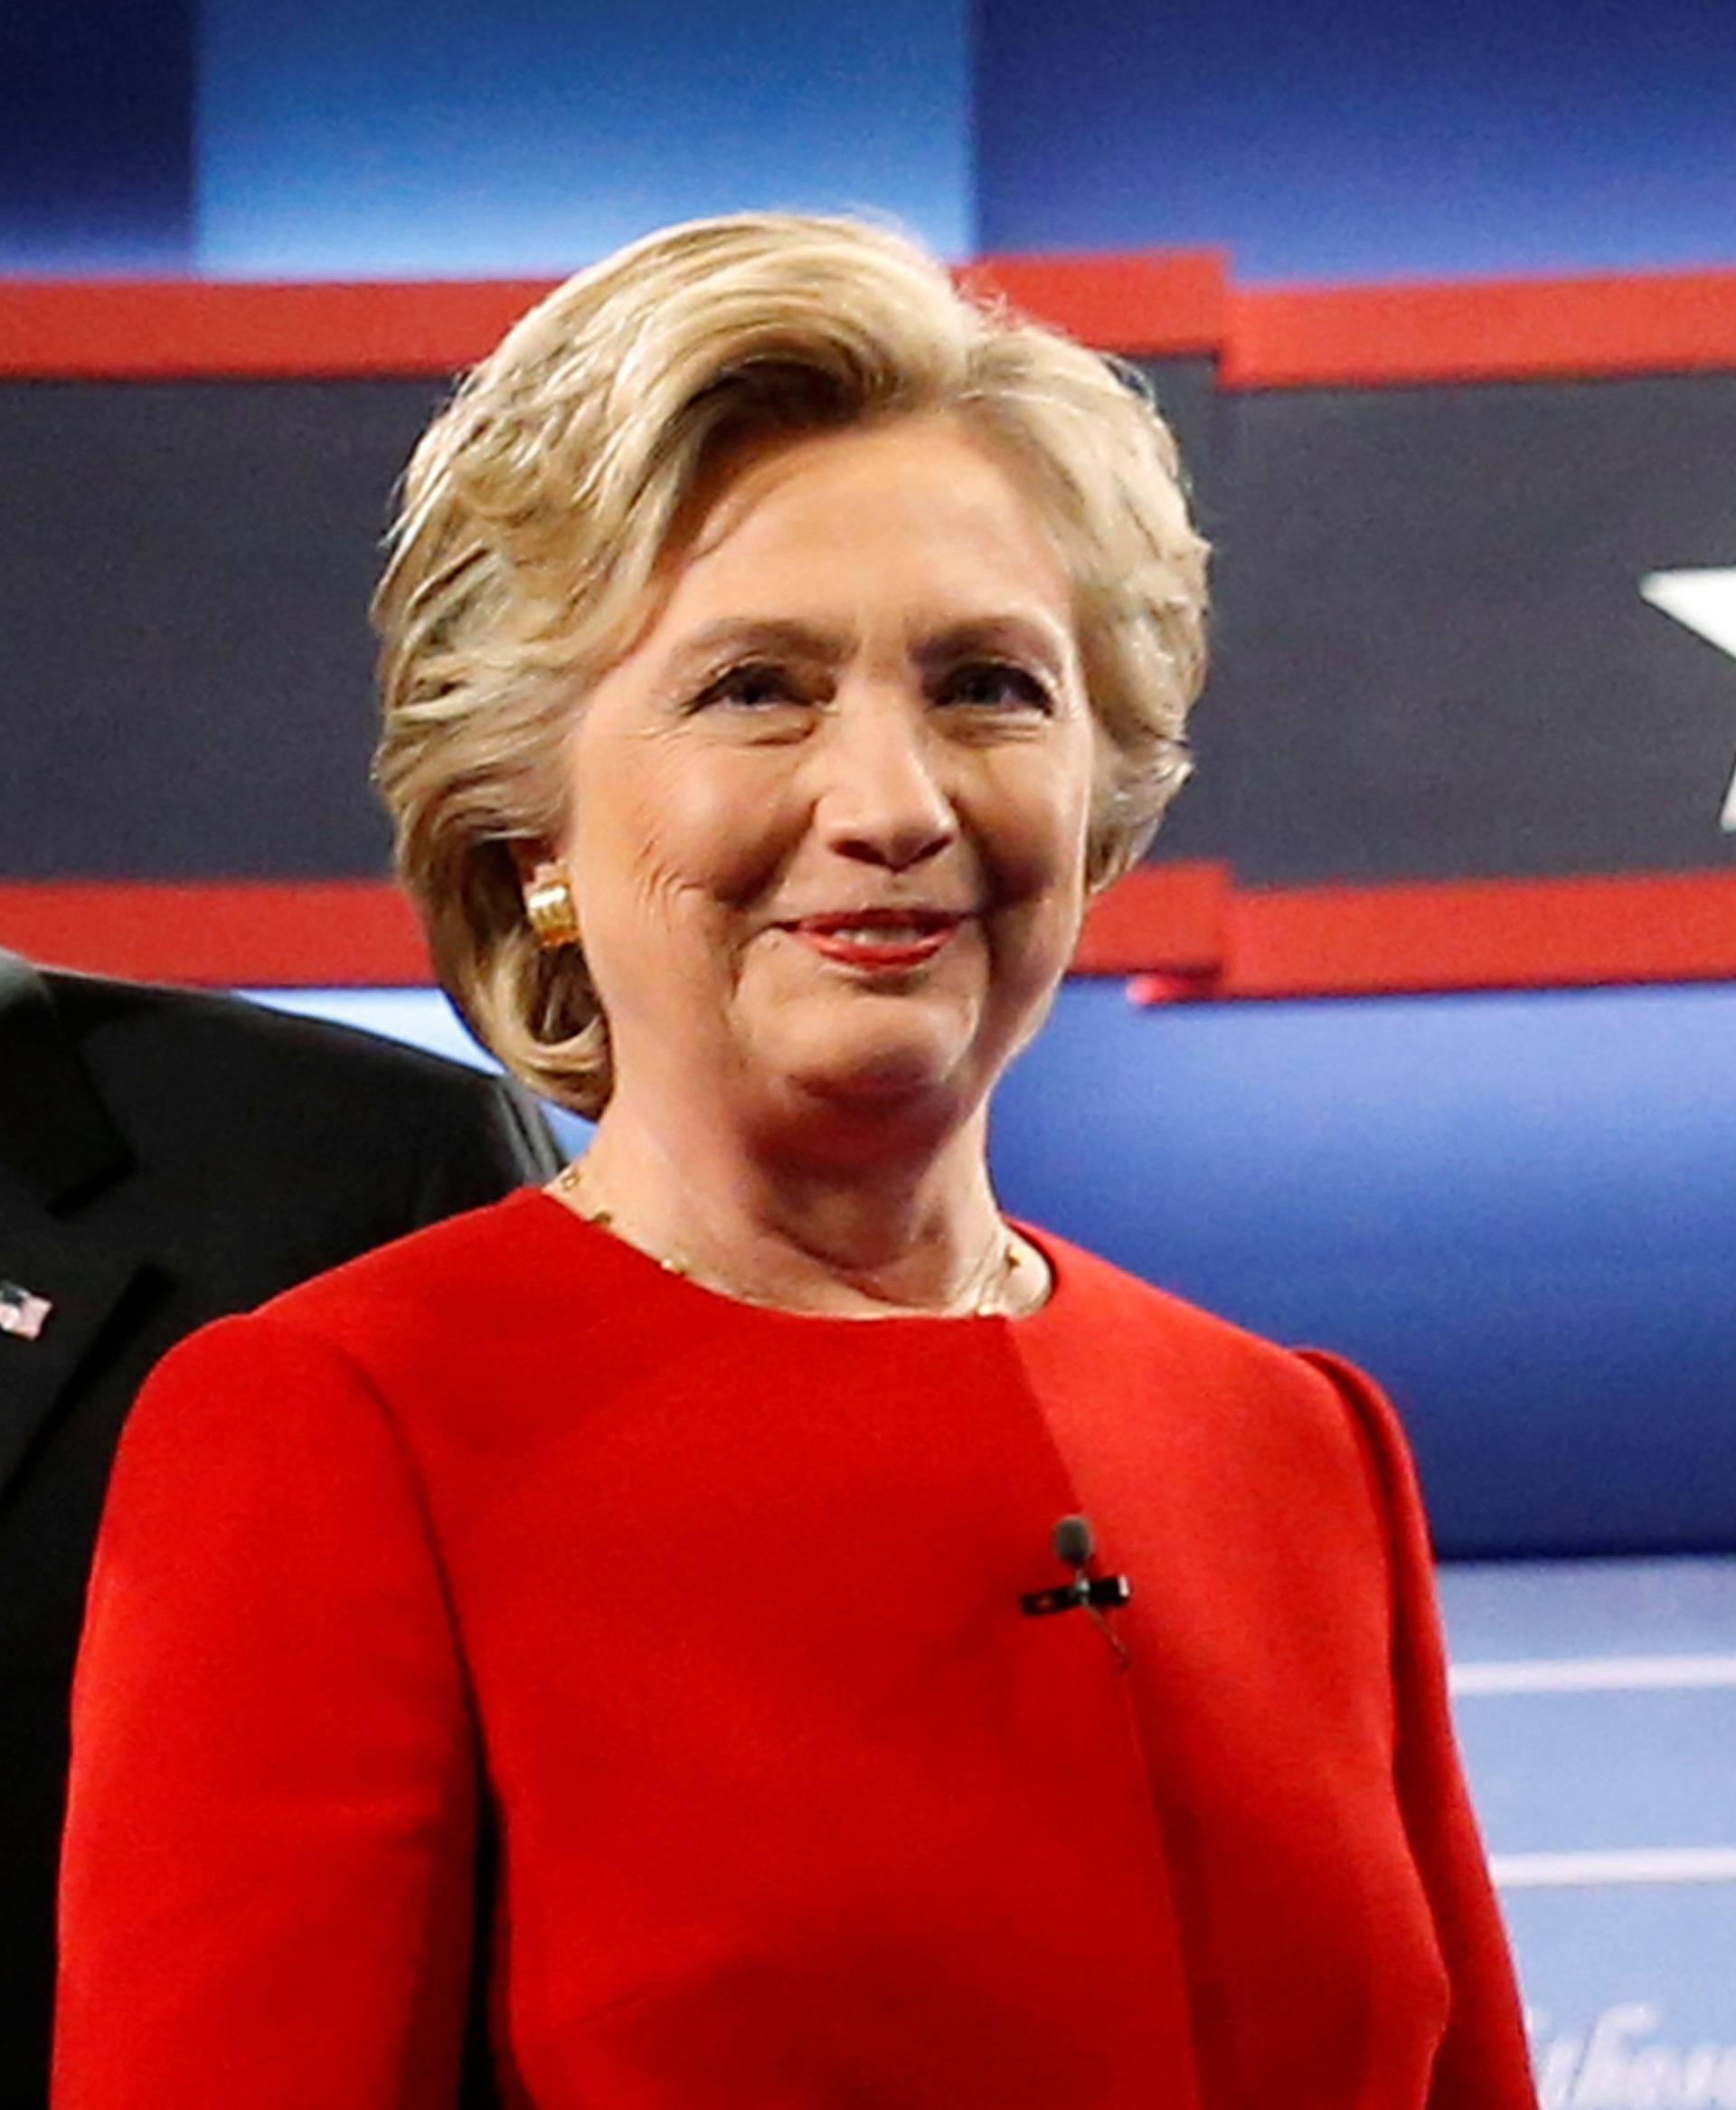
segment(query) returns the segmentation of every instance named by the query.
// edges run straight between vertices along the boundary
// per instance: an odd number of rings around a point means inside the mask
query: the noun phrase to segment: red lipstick
[[[964,920],[960,913],[921,908],[888,907],[838,912],[801,918],[786,926],[826,959],[863,969],[882,970],[912,968],[930,960],[943,949]]]

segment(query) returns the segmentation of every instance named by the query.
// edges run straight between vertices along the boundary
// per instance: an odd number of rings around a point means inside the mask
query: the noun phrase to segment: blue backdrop
[[[1243,279],[1335,279],[1730,262],[1736,251],[1736,14],[1722,0],[890,0],[868,9],[808,0],[649,0],[630,9],[551,0],[355,0],[334,8],[277,1],[12,0],[0,24],[8,121],[0,130],[0,270],[184,269],[245,276],[520,275],[560,272],[670,218],[746,205],[863,206],[898,214],[945,252],[1210,243],[1228,247]]]
[[[1736,1546],[1736,1441],[1729,1321],[1736,1274],[1736,986],[1135,1009],[1113,985],[1074,984],[1000,1093],[996,1170],[1005,1202],[1260,1331],[1347,1351],[1392,1388],[1411,1428],[1441,1544],[1455,1552]]]
[[[988,251],[1198,242],[1228,245],[1241,278],[1352,279],[1730,261],[1736,251],[1736,13],[1721,0],[983,0],[979,36],[979,238]]]
[[[872,206],[901,216],[947,253],[970,249],[969,75],[965,9],[958,0],[882,0],[874,7],[788,6],[776,0],[643,0],[630,7],[566,5],[559,0],[491,0],[490,5],[409,5],[406,0],[350,0],[339,8],[308,7],[298,0],[204,0],[201,70],[195,261],[203,271],[245,275],[557,275],[662,222],[727,208]]]
[[[1736,986],[1138,1008],[1117,982],[1073,981],[999,1091],[993,1142],[996,1178],[1005,1206],[1259,1331],[1347,1352],[1391,1388],[1410,1428],[1440,1545],[1452,1555],[1736,1547],[1736,1442],[1730,1316],[1736,1273]],[[429,994],[290,993],[276,999],[477,1057],[439,998]]]

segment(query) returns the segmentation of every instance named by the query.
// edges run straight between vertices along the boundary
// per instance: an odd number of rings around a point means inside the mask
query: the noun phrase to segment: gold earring
[[[525,913],[540,950],[553,950],[577,942],[580,934],[575,901],[568,880],[556,866],[538,866],[524,891]]]

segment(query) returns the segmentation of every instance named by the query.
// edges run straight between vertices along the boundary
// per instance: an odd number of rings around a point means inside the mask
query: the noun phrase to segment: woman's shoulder
[[[1309,1382],[1306,1363],[1298,1352],[1072,1242],[1045,1230],[1033,1233],[1054,1271],[1058,1287],[1050,1310],[1055,1325],[1087,1338],[1114,1337],[1125,1349],[1136,1344],[1166,1358],[1184,1356],[1250,1377],[1283,1383]]]
[[[563,1234],[571,1215],[537,1188],[522,1188],[496,1202],[414,1232],[307,1280],[247,1312],[221,1318],[186,1336],[156,1367],[130,1416],[124,1445],[137,1453],[150,1443],[195,1445],[228,1430],[241,1449],[367,1439],[368,1426],[390,1427],[412,1453],[470,1432],[510,1441],[511,1424],[567,1379],[577,1385],[587,1358],[587,1329],[609,1299],[590,1294],[582,1243],[576,1254]]]
[[[1132,1386],[1155,1397],[1185,1393],[1198,1413],[1255,1447],[1322,1447],[1385,1479],[1408,1477],[1408,1452],[1400,1420],[1377,1383],[1341,1354],[1316,1347],[1285,1345],[1051,1233],[1035,1234],[1057,1273],[1051,1341],[1078,1367],[1087,1367],[1121,1391]]]
[[[317,1360],[348,1371],[385,1396],[430,1375],[455,1378],[467,1367],[558,1323],[571,1323],[583,1301],[564,1272],[559,1235],[564,1212],[536,1187],[521,1187],[496,1201],[415,1230],[307,1279],[247,1311],[203,1326],[172,1352],[163,1367],[268,1358]]]

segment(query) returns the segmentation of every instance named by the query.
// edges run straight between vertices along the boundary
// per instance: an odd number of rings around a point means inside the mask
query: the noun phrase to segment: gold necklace
[[[961,1289],[938,1310],[914,1306],[887,1316],[969,1317],[1018,1317],[1035,1310],[1048,1297],[1048,1265],[1030,1243],[998,1219],[995,1233]],[[679,1249],[660,1247],[622,1222],[618,1211],[608,1204],[582,1157],[570,1161],[549,1186],[579,1216],[634,1246],[666,1271],[741,1301],[773,1309],[799,1310],[744,1290],[713,1271],[702,1269]]]

